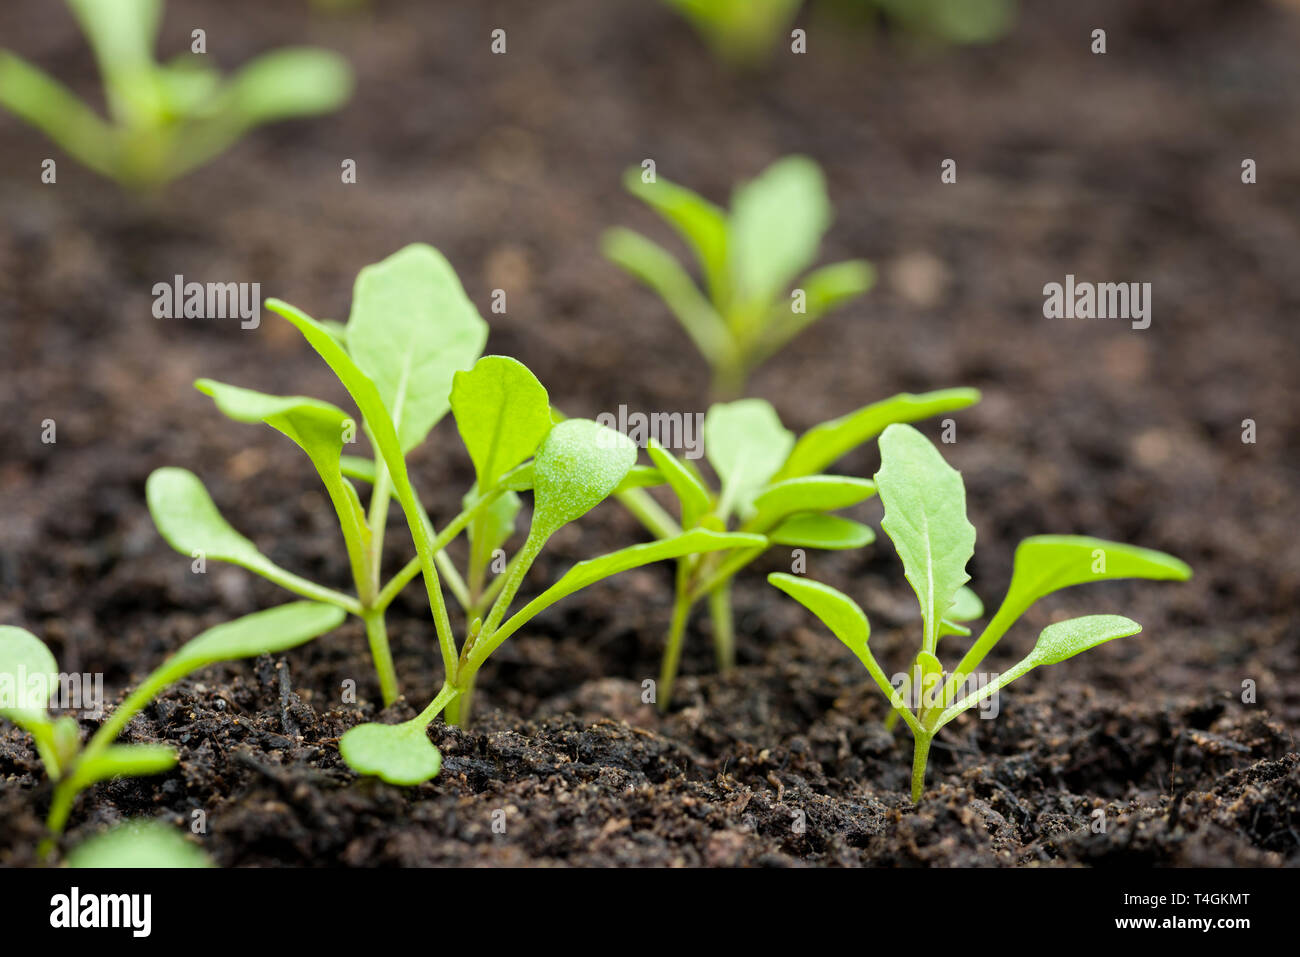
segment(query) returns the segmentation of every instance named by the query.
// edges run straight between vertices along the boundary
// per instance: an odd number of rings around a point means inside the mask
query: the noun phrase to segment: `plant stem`
[[[399,696],[399,687],[387,634],[384,611],[370,609],[362,616],[365,623],[368,643],[379,681],[382,699],[385,707],[390,706]]]
[[[710,614],[714,628],[714,637],[715,655],[718,669],[725,673],[734,667],[735,662],[733,613],[731,599],[731,585],[729,581],[710,593],[708,597]]]
[[[615,498],[658,539],[671,538],[681,533],[682,529],[662,507],[643,489],[638,488],[616,493]]]
[[[912,781],[912,802],[917,803],[923,794],[927,766],[928,754],[933,734],[919,734],[915,736]]]
[[[684,585],[684,575],[680,573],[680,569],[684,569],[684,562],[679,562],[678,586],[675,591],[671,622],[662,663],[657,698],[660,711],[666,711],[670,704],[681,655],[682,645],[692,603]]]

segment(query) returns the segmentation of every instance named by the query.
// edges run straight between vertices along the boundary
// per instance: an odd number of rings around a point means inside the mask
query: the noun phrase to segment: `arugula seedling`
[[[751,67],[765,59],[789,26],[803,0],[664,0],[688,21],[719,59],[734,67]]]
[[[337,516],[356,592],[355,597],[312,582],[277,566],[224,520],[198,476],[177,467],[154,471],[147,482],[148,507],[161,534],[178,552],[238,564],[301,596],[333,604],[363,619],[385,706],[395,701],[400,692],[387,636],[385,613],[390,603],[420,569],[414,561],[386,584],[381,577],[381,556],[395,476],[377,450],[372,461],[342,454],[357,430],[354,418],[335,406],[313,398],[274,396],[201,378],[195,387],[212,397],[219,410],[236,421],[270,425],[300,446],[315,467]],[[487,327],[446,259],[431,246],[414,244],[359,272],[348,324],[320,327],[348,354],[359,375],[365,375],[392,436],[394,454],[403,457],[421,444],[449,409],[453,375],[473,365],[486,341]],[[501,489],[473,503],[448,527],[435,552],[492,506]],[[350,479],[365,480],[373,487],[367,512]],[[367,416],[365,428],[371,432],[375,423]]]
[[[688,554],[679,559],[672,612],[658,686],[658,704],[665,710],[671,701],[685,632],[693,607],[707,598],[719,670],[728,670],[734,662],[734,633],[731,591],[733,576],[776,544],[793,548],[844,549],[858,548],[875,540],[870,527],[829,513],[859,503],[875,493],[875,485],[861,478],[823,474],[823,470],[894,423],[912,421],[973,405],[980,397],[975,389],[958,388],[921,394],[903,393],[816,426],[797,440],[781,423],[772,405],[761,399],[746,399],[712,406],[704,419],[704,452],[722,482],[720,491],[709,487],[698,470],[653,441],[647,451],[679,502],[680,525],[639,488],[619,492],[620,501],[658,538],[673,538],[684,529],[707,528],[724,531],[733,521],[738,532],[762,536],[763,543],[752,548],[708,555]]]
[[[145,776],[169,771],[176,763],[176,753],[166,745],[114,743],[126,725],[164,689],[196,671],[216,663],[282,652],[304,643],[337,626],[345,615],[340,609],[321,603],[301,601],[258,612],[212,627],[190,641],[152,672],[118,707],[83,747],[78,722],[70,716],[52,717],[48,710],[52,692],[59,687],[57,661],[44,643],[26,629],[0,625],[0,687],[7,685],[14,695],[0,710],[0,715],[30,733],[47,774],[54,783],[54,793],[46,821],[50,836],[40,850],[43,855],[64,829],[77,796],[93,784],[109,778]]]
[[[1105,642],[1141,632],[1140,624],[1119,615],[1088,615],[1055,623],[1043,629],[1030,653],[1006,671],[968,691],[977,667],[1016,620],[1037,600],[1060,589],[1084,583],[1123,578],[1187,581],[1192,570],[1181,560],[1161,552],[1083,536],[1045,535],[1024,539],[1016,549],[1011,582],[1000,607],[955,668],[947,673],[937,657],[939,639],[946,635],[971,633],[958,622],[982,616],[978,600],[967,587],[966,565],[973,554],[975,531],[966,518],[964,486],[960,476],[921,433],[906,425],[890,425],[880,438],[881,466],[874,479],[886,512],[881,526],[892,539],[920,605],[923,625],[921,646],[910,669],[908,687],[894,688],[868,648],[869,624],[860,607],[846,595],[822,583],[783,573],[769,575],[769,582],[807,607],[855,654],[914,736],[912,800],[920,801],[932,738],[949,722],[1036,667],[1055,664]],[[904,697],[912,687],[913,706]]]
[[[86,167],[129,188],[161,186],[215,157],[256,126],[294,117],[322,114],[339,108],[351,94],[352,77],[346,62],[334,52],[304,47],[287,48],[260,55],[227,80],[195,54],[185,54],[167,63],[158,63],[153,54],[163,10],[162,0],[66,0],[95,54],[111,119],[107,121],[56,79],[9,51],[0,50],[0,104],[43,132]]]
[[[602,238],[603,254],[656,291],[712,368],[714,394],[727,399],[741,394],[752,371],[820,317],[867,292],[875,282],[874,268],[866,260],[851,260],[815,269],[793,283],[816,259],[821,240],[833,217],[821,169],[807,157],[793,156],[778,161],[753,180],[735,189],[730,214],[697,194],[660,177],[651,183],[644,183],[642,170],[633,167],[623,178],[626,188],[662,216],[691,248],[702,270],[707,296],[670,252],[637,232],[620,227],[607,231]]]

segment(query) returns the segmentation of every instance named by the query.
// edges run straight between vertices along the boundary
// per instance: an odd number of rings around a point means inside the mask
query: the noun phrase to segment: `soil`
[[[707,371],[658,300],[599,257],[599,231],[620,222],[671,239],[618,185],[621,170],[651,156],[661,173],[723,201],[732,183],[795,151],[823,164],[838,214],[823,260],[865,255],[881,267],[880,287],[793,344],[751,383],[797,430],[895,392],[971,384],[985,392],[943,452],[962,471],[979,540],[971,584],[991,601],[1006,587],[1014,544],[1026,534],[1076,531],[1168,550],[1195,566],[1190,584],[1119,582],[1063,592],[1034,609],[988,662],[1002,668],[1022,656],[1043,624],[1070,614],[1118,611],[1144,622],[1145,633],[1030,675],[1005,695],[998,720],[959,719],[935,744],[925,798],[909,802],[910,739],[883,730],[884,703],[853,658],[802,609],[762,582],[790,556],[777,550],[736,585],[739,668],[715,675],[706,622],[695,623],[675,704],[665,716],[641,702],[641,681],[656,675],[672,580],[666,566],[630,572],[559,604],[501,649],[483,673],[471,728],[432,727],[444,773],[409,791],[358,778],[338,758],[337,736],[361,719],[411,716],[437,688],[440,670],[422,595],[411,587],[389,614],[406,699],[382,713],[358,621],[282,657],[211,669],[173,688],[129,725],[125,739],[174,744],[182,763],[163,777],[101,784],[78,801],[66,843],[131,814],[208,822],[204,844],[220,865],[1293,865],[1300,861],[1300,661],[1294,602],[1300,592],[1295,385],[1300,132],[1290,108],[1300,71],[1300,20],[1282,4],[1258,2],[1027,3],[1015,34],[987,48],[932,49],[809,11],[810,51],[744,77],[724,72],[665,6],[587,1],[451,4],[380,0],[355,17],[313,18],[307,4],[169,3],[161,49],[182,50],[194,25],[207,27],[211,54],[227,68],[266,48],[307,41],[341,49],[358,71],[357,95],[339,115],[269,127],[157,197],[137,200],[97,180],[10,116],[0,116],[0,620],[43,635],[66,671],[103,672],[110,701],[201,628],[286,600],[283,592],[239,569],[214,564],[200,577],[155,534],[142,494],[150,470],[169,463],[197,471],[228,518],[282,566],[341,588],[349,579],[333,517],[306,461],[278,434],[225,420],[189,384],[197,376],[345,401],[329,372],[285,324],[153,319],[151,286],[173,278],[251,282],[320,316],[346,316],[355,271],[416,240],[442,248],[492,326],[488,349],[526,361],[570,415],[618,409],[703,411]],[[811,554],[808,573],[855,595],[873,620],[873,646],[890,671],[904,667],[919,626],[913,599],[885,540],[863,551]],[[97,96],[93,63],[61,4],[13,0],[0,9],[0,37],[89,97]],[[50,791],[25,734],[0,729],[0,865],[30,865]],[[1153,325],[1043,318],[1041,288],[1065,278],[1153,283]],[[450,420],[412,458],[413,476],[436,522],[453,515],[472,474]],[[559,536],[526,585],[536,591],[575,561],[638,539],[636,523],[611,504]],[[408,556],[395,512],[386,561],[395,570]],[[871,474],[873,450],[843,460],[843,472]],[[491,56],[488,35],[506,27],[510,53]],[[44,157],[58,157],[57,185],[39,183]],[[1091,55],[1088,36],[1105,26],[1110,52]],[[508,290],[508,313],[490,314],[492,289]],[[958,184],[940,184],[939,164],[957,159]],[[342,159],[357,160],[358,183],[340,184]],[[1245,157],[1258,161],[1259,184],[1241,184]],[[359,704],[341,702],[345,680],[358,682]],[[1258,441],[1242,443],[1243,419],[1255,420]]]

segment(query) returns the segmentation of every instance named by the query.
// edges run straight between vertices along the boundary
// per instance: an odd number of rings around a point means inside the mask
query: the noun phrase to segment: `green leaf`
[[[768,576],[769,583],[804,605],[826,625],[838,639],[865,663],[868,658],[874,665],[874,659],[868,648],[870,629],[867,617],[858,604],[838,590],[817,581],[783,573],[774,573]]]
[[[186,674],[213,663],[282,652],[307,642],[341,624],[345,616],[343,609],[317,602],[298,601],[253,613],[208,629],[188,642],[169,659],[169,666],[183,669]]]
[[[722,317],[704,296],[686,271],[672,255],[656,243],[629,229],[615,228],[605,232],[601,241],[602,253],[611,261],[640,280],[660,296],[701,353],[711,365],[717,365],[725,359],[732,347],[731,333]]]
[[[1050,625],[1042,631],[1031,653],[990,682],[945,709],[933,723],[931,730],[935,731],[981,701],[991,696],[1038,666],[1058,663],[1108,641],[1141,633],[1141,626],[1135,621],[1119,615],[1094,615],[1070,619]],[[949,680],[945,693],[951,693],[955,674]],[[969,675],[962,663],[957,670],[961,675]]]
[[[666,480],[662,472],[657,468],[635,464],[613,492],[617,494],[635,489],[664,485]]]
[[[222,93],[222,106],[232,112],[245,127],[296,117],[323,114],[337,109],[347,101],[352,91],[352,73],[347,61],[340,55],[327,50],[303,47],[289,47],[275,50],[257,57],[246,64],[233,76]]]
[[[351,479],[364,482],[373,485],[376,477],[376,470],[374,460],[359,456],[343,455],[340,459],[340,470],[343,475]]]
[[[888,426],[880,438],[881,466],[874,479],[885,510],[881,525],[893,542],[919,602],[926,630],[923,650],[931,651],[937,643],[941,621],[946,617],[960,587],[970,579],[965,567],[974,552],[975,530],[966,517],[964,487],[959,473],[948,465],[929,440],[911,426],[896,424]]]
[[[819,424],[800,437],[789,457],[775,477],[779,480],[813,474],[821,471],[855,448],[879,434],[890,424],[917,421],[940,413],[965,408],[979,401],[981,395],[976,389],[959,388],[918,394],[903,393],[867,406],[841,417]]]
[[[470,657],[471,666],[477,667],[506,639],[540,612],[566,597],[598,581],[636,567],[684,556],[731,549],[764,548],[768,543],[764,536],[693,529],[672,538],[632,546],[578,563],[556,582],[509,619],[486,640],[476,645]]]
[[[66,865],[73,868],[117,869],[122,868],[204,868],[214,866],[206,853],[189,841],[176,829],[156,821],[128,821],[82,843],[69,854]]]
[[[651,440],[647,445],[647,453],[658,468],[678,499],[681,507],[681,525],[687,529],[696,526],[701,518],[711,509],[712,500],[709,490],[691,469],[657,441]]]
[[[768,484],[789,454],[794,444],[794,435],[783,426],[771,404],[762,399],[742,399],[734,402],[715,404],[707,412],[703,427],[706,456],[723,483],[718,513],[724,520],[736,506],[744,513],[759,490]]]
[[[503,545],[514,534],[516,526],[515,520],[522,506],[521,500],[515,492],[507,491],[501,494],[488,505],[478,520],[471,522],[467,529],[467,534],[474,552],[483,556],[485,564],[493,551]],[[465,497],[462,504],[467,509],[473,506],[474,491]]]
[[[0,715],[25,729],[34,724],[49,724],[47,709],[51,691],[57,687],[59,669],[55,658],[46,645],[32,633],[14,626],[0,626]]]
[[[949,635],[969,636],[972,630],[959,623],[980,618],[984,613],[983,604],[976,594],[966,586],[962,586],[957,592],[953,603],[940,625],[939,638]]]
[[[120,152],[119,140],[114,130],[102,118],[67,87],[35,66],[8,51],[0,50],[0,104],[45,134],[57,145],[90,169],[106,177],[115,177]]]
[[[746,523],[747,530],[764,531],[788,516],[803,512],[827,512],[855,505],[875,494],[875,485],[867,480],[853,477],[816,475],[785,480],[767,486],[753,501],[755,513]]]
[[[734,284],[734,297],[739,304],[768,304],[785,291],[792,280],[815,260],[820,242],[832,219],[832,212],[822,173],[818,165],[806,157],[792,156],[778,161],[753,180],[740,186],[733,196],[728,233],[729,270]]]
[[[376,776],[388,783],[401,786],[412,786],[420,784],[436,776],[441,769],[441,754],[428,738],[426,725],[418,719],[396,725],[367,723],[356,726],[343,735],[339,743],[340,754],[351,768],[359,773]]]
[[[486,491],[494,488],[501,476],[533,454],[552,427],[549,398],[546,390],[528,368],[514,359],[500,356],[487,356],[478,360],[471,370],[455,372],[449,400],[459,431],[474,464],[479,488]]]
[[[230,562],[271,578],[279,571],[278,567],[262,554],[252,542],[230,526],[221,515],[200,479],[190,471],[174,467],[164,467],[154,471],[146,482],[146,500],[153,520],[163,538],[177,551],[188,556],[200,551],[208,559]]]
[[[644,183],[641,167],[632,167],[625,173],[623,182],[629,192],[648,204],[673,227],[693,251],[704,273],[714,303],[725,303],[728,293],[727,254],[727,213],[693,191],[657,176],[655,183]]]
[[[345,425],[351,421],[351,416],[328,402],[301,396],[277,396],[226,384],[210,379],[198,379],[194,388],[212,398],[220,411],[234,420],[249,423],[265,423],[283,433],[305,450],[312,459],[337,460],[342,452]]]
[[[1058,663],[1082,652],[1114,639],[1138,634],[1142,631],[1140,623],[1119,615],[1091,615],[1066,620],[1050,625],[1043,630],[1028,658],[1036,666]]]
[[[862,547],[874,541],[876,535],[870,527],[842,517],[815,513],[804,513],[787,518],[766,535],[772,543],[794,547],[840,550]]]
[[[552,428],[534,457],[534,510],[531,534],[549,535],[562,526],[581,517],[610,495],[636,463],[637,447],[626,435],[588,419],[567,419]]]
[[[794,299],[787,296],[787,301],[775,303],[759,350],[763,358],[772,355],[820,317],[867,292],[875,283],[876,274],[873,266],[865,260],[851,260],[813,270],[796,285],[804,294],[802,312],[794,312]]]
[[[1134,578],[1161,580],[1188,580],[1193,572],[1187,564],[1167,553],[1085,536],[1061,535],[1043,535],[1024,539],[1016,549],[1012,578],[1004,604],[1006,608],[1016,608],[1015,618],[1041,597],[1058,590],[1080,584],[1113,579]]]
[[[481,354],[488,328],[463,289],[452,267],[438,250],[423,244],[411,244],[379,263],[362,268],[357,278],[347,332],[347,349],[357,368],[373,382],[397,431],[403,454],[418,446],[450,407],[449,395],[455,372],[469,369]]]
[[[923,650],[916,655],[914,678],[918,704],[916,710],[918,719],[923,727],[928,727],[930,722],[938,717],[942,712],[943,690],[943,668],[939,660],[932,654]]]
[[[140,777],[163,773],[172,769],[177,764],[177,756],[173,749],[165,745],[143,744],[127,744],[123,745],[111,745],[96,753],[88,754],[75,765],[71,779],[73,789],[80,791],[100,781],[121,777]]]

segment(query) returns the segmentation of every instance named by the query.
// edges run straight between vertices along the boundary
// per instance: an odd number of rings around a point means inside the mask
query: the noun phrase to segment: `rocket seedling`
[[[66,0],[92,48],[100,71],[110,119],[106,120],[59,81],[10,51],[0,50],[0,104],[34,126],[89,169],[131,188],[153,188],[169,182],[220,154],[254,127],[284,119],[327,113],[340,107],[351,93],[352,73],[344,60],[334,52],[304,47],[285,48],[260,55],[229,78],[205,63],[208,54],[191,52],[161,64],[153,56],[164,6],[162,0]]]
[[[981,683],[974,672],[1003,635],[1038,599],[1061,589],[1084,583],[1125,578],[1187,581],[1192,570],[1179,559],[1161,552],[1083,536],[1047,535],[1026,538],[1016,549],[1011,583],[998,610],[954,669],[946,672],[937,656],[939,640],[946,635],[971,633],[961,622],[983,616],[979,601],[967,587],[966,565],[973,554],[975,531],[966,517],[965,490],[960,476],[921,433],[907,425],[890,425],[880,437],[881,465],[874,480],[885,510],[882,528],[893,542],[920,605],[922,628],[921,644],[903,687],[894,688],[868,648],[869,626],[865,614],[851,598],[824,584],[784,573],[769,575],[769,582],[807,607],[856,655],[915,738],[911,798],[918,802],[923,792],[931,740],[946,724],[1038,666],[1058,663],[1107,641],[1138,634],[1142,626],[1123,616],[1107,614],[1073,618],[1044,627],[1030,653],[1006,671]]]
[[[255,613],[212,627],[185,644],[142,682],[82,746],[78,721],[70,716],[53,717],[48,711],[53,692],[59,688],[58,664],[46,645],[32,633],[10,625],[0,629],[0,715],[32,735],[35,748],[55,789],[46,821],[50,836],[43,848],[43,853],[63,831],[78,794],[100,781],[120,777],[137,777],[166,772],[176,764],[176,753],[166,745],[115,743],[123,730],[162,690],[196,671],[216,663],[282,652],[304,643],[337,626],[345,615],[341,610],[328,604],[300,601]]]
[[[656,695],[661,709],[670,704],[691,609],[707,598],[718,667],[724,671],[734,664],[734,633],[731,591],[733,576],[773,546],[830,550],[858,548],[875,540],[871,527],[830,513],[856,504],[876,493],[873,483],[862,478],[824,474],[823,470],[854,449],[877,436],[891,423],[913,421],[970,406],[980,398],[977,390],[962,388],[919,394],[903,393],[816,426],[798,439],[782,425],[772,405],[761,399],[745,399],[711,407],[703,426],[705,454],[721,481],[720,489],[711,488],[693,465],[651,441],[647,452],[678,500],[680,525],[640,488],[619,492],[619,498],[656,537],[669,539],[686,529],[724,530],[733,524],[739,533],[763,536],[762,546],[708,554],[686,554],[678,562],[673,608]]]
[[[820,243],[833,218],[824,178],[817,164],[805,157],[793,156],[778,161],[753,180],[736,188],[729,213],[688,189],[634,167],[626,173],[624,186],[663,217],[691,248],[702,271],[706,292],[702,292],[679,261],[661,246],[635,231],[619,227],[606,232],[601,242],[605,256],[656,291],[712,368],[714,395],[731,399],[742,393],[752,371],[820,317],[867,292],[876,281],[873,266],[862,259],[821,267],[800,277],[816,260]]]

